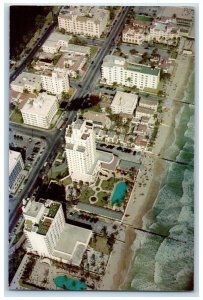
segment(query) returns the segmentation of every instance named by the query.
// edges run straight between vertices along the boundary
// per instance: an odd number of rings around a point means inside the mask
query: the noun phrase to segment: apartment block
[[[69,83],[68,73],[66,70],[56,71],[46,70],[46,72],[45,70],[41,76],[42,86],[42,87],[44,90],[50,93],[57,95],[61,94],[63,92],[68,92],[69,88],[70,88]]]
[[[111,104],[111,107],[112,113],[116,114],[123,113],[131,115],[133,114],[137,104],[138,98],[139,97],[135,94],[122,92],[121,91],[117,91],[117,92],[115,95]]]
[[[95,37],[100,37],[104,31],[107,25],[109,18],[109,11],[105,9],[100,7],[86,6],[73,6],[67,9],[63,9],[60,13],[58,17],[58,21],[59,29],[63,29],[67,32],[75,34],[79,34],[84,35]]]
[[[41,93],[35,98],[30,98],[23,106],[20,110],[21,111],[24,123],[25,124],[42,128],[47,129],[50,127],[52,119],[54,117],[58,110],[58,100],[56,96],[48,95],[45,93]]]
[[[129,61],[124,58],[112,55],[108,55],[104,58],[101,70],[102,76],[102,81],[110,85],[116,84],[131,87],[136,87],[140,89],[151,88],[156,89],[160,80],[160,68],[152,68],[148,66],[139,64],[135,64]]]
[[[45,200],[41,199],[37,202],[31,198],[27,203],[24,199],[22,208],[25,221],[24,228],[24,233],[26,237],[28,245],[27,250],[39,255],[47,257],[52,259],[79,266],[81,262],[83,254],[86,249],[92,235],[92,231],[90,230],[68,224],[65,221],[62,205],[58,202],[50,200]]]

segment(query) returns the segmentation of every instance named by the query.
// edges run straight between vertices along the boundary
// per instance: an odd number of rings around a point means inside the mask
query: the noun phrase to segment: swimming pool
[[[112,204],[115,205],[113,204],[120,206],[122,203],[123,199],[124,199],[127,188],[126,183],[124,181],[120,181],[116,186],[112,197],[111,200]]]
[[[59,276],[54,279],[54,282],[57,287],[62,288],[66,290],[83,290],[87,288],[87,285],[83,282],[82,281],[70,278],[64,275],[65,276]]]

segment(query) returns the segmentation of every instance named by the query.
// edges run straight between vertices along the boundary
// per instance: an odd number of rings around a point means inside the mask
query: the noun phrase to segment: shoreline
[[[139,247],[139,232],[136,232],[143,227],[143,216],[153,207],[159,191],[167,170],[167,162],[161,159],[160,154],[163,155],[175,141],[175,135],[174,131],[176,119],[175,119],[182,106],[181,103],[185,96],[185,86],[189,82],[188,78],[191,71],[191,67],[194,66],[194,62],[191,58],[186,65],[178,65],[178,69],[175,74],[172,82],[169,87],[169,92],[167,96],[164,100],[164,106],[166,110],[163,114],[163,118],[155,144],[152,149],[152,152],[149,152],[144,155],[143,164],[145,169],[139,172],[135,184],[135,191],[133,190],[132,197],[130,197],[128,206],[123,217],[122,222],[126,225],[125,236],[125,242],[120,248],[115,256],[110,258],[112,267],[107,275],[106,273],[102,284],[105,290],[125,290],[130,283],[130,275],[131,267],[136,256],[136,251]],[[171,107],[167,109],[165,105],[166,100],[171,98],[172,102]],[[180,82],[179,74],[180,72],[185,75]],[[116,254],[117,249],[115,245],[114,250]],[[179,84],[177,89],[177,83],[177,79]],[[176,100],[177,105],[173,105]],[[183,62],[186,58],[182,58]],[[126,252],[126,256],[122,254]],[[131,214],[133,211],[133,217]]]

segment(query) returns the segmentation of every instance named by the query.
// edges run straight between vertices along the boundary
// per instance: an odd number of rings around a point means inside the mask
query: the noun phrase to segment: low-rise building
[[[44,71],[42,75],[41,76],[42,86],[44,90],[50,93],[58,95],[62,93],[63,92],[68,92],[69,88],[70,88],[69,83],[68,72],[64,69],[59,71],[60,70],[52,71],[48,70]]]
[[[57,71],[61,71],[65,70],[70,77],[72,77],[76,78],[79,73],[80,72],[81,72],[87,60],[87,58],[83,56],[65,53],[59,60],[55,66],[54,70],[55,69]]]
[[[135,94],[122,92],[121,91],[117,91],[115,95],[111,104],[111,109],[113,114],[125,113],[128,114],[133,114],[137,104],[138,98],[139,97]]]
[[[147,108],[138,106],[136,110],[136,118],[147,117],[149,117],[153,116],[154,112],[154,110]]]
[[[178,27],[172,23],[173,24],[165,24],[159,21],[155,21],[153,25],[150,27],[150,31],[148,37],[148,41],[153,40],[155,39],[157,42],[168,43],[169,40],[177,39],[179,36],[180,31]]]
[[[109,143],[113,143],[114,144],[118,142],[118,137],[115,131],[110,130],[108,131],[107,132],[107,137],[105,139],[106,142]]]
[[[113,55],[108,55],[103,59],[102,70],[102,81],[110,85],[117,84],[126,86],[131,87],[136,87],[140,89],[149,88],[156,89],[160,80],[160,68],[153,68],[145,65],[137,64],[130,62],[124,58]]]
[[[139,135],[146,135],[148,127],[147,125],[139,124],[138,124],[137,128],[133,131],[135,132]]]
[[[24,163],[20,152],[15,151],[11,150],[9,150],[9,189],[11,190],[19,176],[20,172],[22,171],[24,167]]]
[[[15,80],[11,82],[11,87],[13,91],[24,93],[22,92],[27,91],[32,93],[35,91],[40,91],[41,89],[41,79],[40,75],[33,73],[26,72],[22,72],[17,76]]]
[[[45,93],[41,93],[35,98],[30,98],[23,106],[20,110],[21,111],[24,123],[25,124],[42,128],[47,129],[50,127],[52,119],[56,114],[58,110],[59,105],[58,104],[58,100],[56,96],[48,95]]]
[[[58,52],[60,48],[64,46],[68,46],[70,39],[71,41],[72,36],[71,36],[56,32],[52,32],[43,44],[42,47],[43,51],[47,53],[51,53],[54,54]]]
[[[67,32],[75,34],[80,34],[100,38],[101,35],[104,31],[107,25],[109,18],[109,11],[101,7],[83,6],[73,6],[66,9],[62,9],[58,17],[58,21],[59,29],[63,29]]]
[[[139,101],[139,106],[142,107],[149,108],[155,110],[156,110],[158,106],[158,102],[157,100],[153,100],[146,98],[141,97],[141,99]]]
[[[145,149],[148,143],[148,142],[147,140],[143,138],[143,136],[138,135],[135,140],[134,145],[135,143],[135,149],[139,150],[141,149]]]
[[[105,113],[96,112],[90,111],[83,113],[83,117],[86,121],[90,121],[93,122],[94,127],[106,128],[109,129],[111,125],[111,120],[107,117]]]
[[[30,199],[27,203],[23,202],[23,206],[22,208],[25,221],[24,226],[24,233],[28,242],[27,250],[36,254],[50,258],[59,261],[79,266],[82,260],[83,255],[87,247],[92,235],[92,231],[91,230],[68,224],[65,221],[62,205],[58,202],[50,200],[36,202]]]
[[[90,47],[77,45],[73,44],[68,44],[70,45],[61,47],[60,52],[68,53],[76,55],[87,56],[91,55],[90,54],[90,50],[91,51]]]

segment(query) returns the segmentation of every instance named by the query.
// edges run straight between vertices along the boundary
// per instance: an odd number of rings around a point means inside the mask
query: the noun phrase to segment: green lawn
[[[89,203],[89,198],[95,194],[95,192],[89,187],[85,188],[87,187],[83,188],[79,199],[80,199],[80,201],[87,203]]]
[[[103,180],[101,184],[101,188],[104,190],[113,190],[114,183],[117,181],[114,177],[111,177],[111,178],[107,180]]]
[[[54,172],[52,171],[51,173],[51,170],[49,171],[48,176],[49,179],[53,179],[53,180],[62,178],[66,176],[68,176],[68,171],[67,167],[63,169],[60,171]]]
[[[62,181],[63,185],[66,185],[64,186],[71,184],[72,182],[71,177],[70,177],[66,178],[66,179]]]
[[[137,16],[136,19],[140,21],[147,21],[151,22],[152,20],[152,18],[147,16]]]
[[[103,253],[107,255],[111,254],[110,253],[109,247],[107,245],[107,238],[103,236],[102,237],[100,236],[96,236],[96,242],[92,242],[94,241],[92,239],[89,245],[91,247],[96,251]]]
[[[93,57],[95,56],[98,50],[98,47],[92,46],[91,47],[90,52],[90,56]]]
[[[22,115],[20,111],[16,109],[14,109],[12,114],[10,118],[11,121],[17,123],[23,123],[23,120]]]
[[[98,200],[95,204],[95,205],[100,206],[102,206],[107,205],[108,201],[109,194],[105,192],[101,191],[102,192],[98,192],[97,195]],[[104,198],[105,200],[107,196],[107,201],[104,200]]]

